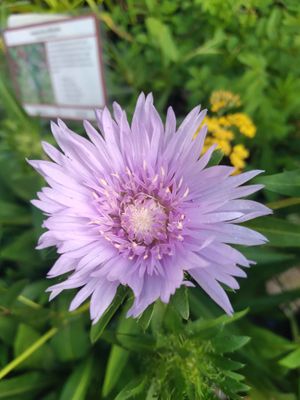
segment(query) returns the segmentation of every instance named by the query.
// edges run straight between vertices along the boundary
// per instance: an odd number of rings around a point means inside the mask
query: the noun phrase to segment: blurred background
[[[236,174],[252,168],[266,170],[266,177],[256,179],[267,185],[258,199],[274,209],[275,216],[247,224],[266,235],[271,242],[261,249],[246,249],[245,254],[258,262],[249,273],[249,278],[241,283],[241,291],[230,296],[237,311],[250,307],[247,315],[237,322],[237,332],[252,338],[235,357],[246,366],[241,370],[251,391],[239,386],[244,398],[255,400],[295,400],[300,398],[300,350],[299,333],[300,259],[300,6],[299,0],[108,0],[104,1],[88,0],[2,0],[0,4],[0,28],[4,32],[11,16],[33,14],[72,16],[94,15],[101,32],[101,46],[108,108],[115,99],[131,114],[140,91],[153,92],[156,105],[162,116],[170,104],[180,121],[190,109],[199,104],[208,109],[206,120],[208,131],[205,147],[216,143],[223,156],[222,163],[234,165]],[[42,215],[29,202],[43,183],[26,163],[24,158],[43,158],[40,140],[53,141],[50,134],[49,119],[29,116],[22,107],[24,100],[16,91],[13,81],[14,75],[21,74],[8,62],[9,52],[2,35],[0,45],[0,325],[0,399],[49,400],[114,399],[124,386],[145,369],[151,374],[156,355],[133,354],[129,345],[124,347],[111,338],[119,331],[134,335],[141,329],[135,321],[120,319],[121,309],[108,324],[108,331],[98,327],[89,336],[90,324],[86,307],[69,315],[67,310],[71,296],[67,293],[52,303],[48,304],[46,273],[55,260],[55,251],[35,251],[36,242],[41,232]],[[216,318],[222,314],[199,289],[193,289],[190,301],[191,314],[194,319],[204,317]],[[146,395],[136,391],[123,398],[160,399],[177,399],[194,398],[176,394],[158,397],[149,390]],[[83,134],[82,122],[68,121],[71,128]],[[227,398],[215,391],[215,397],[204,395],[198,399]],[[46,81],[42,94],[48,100],[49,88]],[[23,54],[15,53],[16,61]]]

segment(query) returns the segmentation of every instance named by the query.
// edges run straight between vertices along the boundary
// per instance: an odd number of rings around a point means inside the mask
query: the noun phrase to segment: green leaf
[[[16,321],[8,315],[4,315],[0,317],[0,337],[3,342],[7,344],[11,345],[13,344],[16,332]]]
[[[115,400],[124,400],[131,399],[138,395],[142,393],[144,389],[146,384],[146,380],[144,379],[137,378],[132,381],[128,383],[120,393],[116,396]]]
[[[195,321],[191,322],[188,323],[187,330],[191,335],[197,335],[202,334],[208,332],[210,332],[212,329],[222,327],[228,324],[230,324],[238,320],[247,314],[248,310],[249,309],[244,310],[236,313],[231,316],[225,315],[223,315],[217,318],[209,319],[199,319]]]
[[[138,319],[137,321],[139,325],[143,330],[144,331],[146,331],[149,326],[153,315],[154,309],[154,303],[147,307],[147,308]]]
[[[220,386],[222,390],[226,393],[228,392],[233,394],[234,393],[247,392],[250,388],[249,386],[243,383],[238,380],[234,379],[230,377],[226,377],[226,379],[220,383]],[[233,399],[235,397],[230,397],[230,399]]]
[[[112,390],[115,386],[122,372],[126,365],[129,355],[128,351],[118,346],[114,345],[111,350],[105,373],[104,384],[103,382],[102,393],[104,397],[108,395]]]
[[[146,20],[146,25],[149,33],[160,48],[163,54],[167,60],[176,62],[179,58],[179,54],[176,45],[173,39],[172,34],[168,26],[163,23],[159,19],[151,17],[147,17]]]
[[[300,348],[299,348],[297,349],[279,361],[279,364],[290,369],[300,368]]]
[[[233,352],[239,349],[244,346],[249,342],[250,338],[251,337],[244,336],[240,336],[230,335],[218,334],[211,342],[215,350],[218,354],[228,353]]]
[[[25,263],[25,262],[29,263],[33,265],[40,263],[40,258],[37,251],[34,249],[36,245],[36,239],[34,230],[29,230],[24,231],[25,232],[15,238],[13,242],[2,248],[0,255],[0,258],[12,261],[20,262]]]
[[[45,379],[45,376],[42,374],[34,372],[30,372],[13,378],[7,379],[0,381],[0,399],[8,400],[9,399],[14,400],[18,396],[24,396],[28,394],[32,394],[40,392],[41,390],[50,385],[54,383],[49,378]]]
[[[113,345],[111,349],[105,373],[104,381],[102,389],[102,393],[104,397],[108,395],[113,389],[118,381],[121,374],[127,363],[129,355],[129,351],[117,345]],[[128,343],[127,342],[138,330],[138,326],[136,320],[129,318],[128,319],[123,316],[120,320],[118,327],[117,333],[120,343],[126,347]]]
[[[88,350],[90,345],[82,319],[79,320],[69,321],[66,325],[62,327],[56,335],[51,341],[52,347],[58,359],[63,362],[75,360],[79,359],[85,356]]]
[[[265,185],[265,189],[270,191],[284,195],[291,196],[300,196],[300,169],[292,171],[287,171],[282,173],[266,176],[262,176],[255,179],[255,182],[260,183]]]
[[[153,334],[156,335],[160,333],[163,327],[163,324],[167,310],[168,305],[164,303],[159,300],[157,300],[154,304],[153,315],[151,321],[151,329]]]
[[[126,288],[122,287],[120,288],[119,288],[115,297],[112,303],[100,319],[95,325],[92,325],[90,333],[90,339],[92,343],[94,343],[100,338],[106,327],[117,311],[123,302],[127,294]]]
[[[283,354],[290,350],[295,349],[296,344],[281,336],[267,329],[261,328],[254,325],[250,323],[246,323],[244,329],[251,338],[251,345],[258,349],[262,357],[268,359],[273,359]]]
[[[32,220],[30,213],[29,214],[25,208],[13,203],[6,202],[2,200],[0,202],[0,224],[19,225],[30,224]]]
[[[274,7],[271,13],[267,23],[266,29],[268,37],[272,40],[275,40],[278,36],[280,30],[281,16],[281,12],[279,8],[278,7]]]
[[[13,306],[16,301],[17,301],[18,297],[26,285],[27,281],[28,280],[20,280],[12,285],[8,288],[4,288],[0,287],[0,305],[4,307],[9,308]]]
[[[219,149],[218,149],[214,151],[207,165],[207,167],[215,166],[219,164],[223,158],[224,157],[224,153]]]
[[[251,299],[251,313],[264,312],[282,304],[290,302],[299,298],[300,294],[300,288],[294,290],[290,290],[277,294],[262,296],[255,298]],[[239,307],[243,307],[249,304],[249,300],[242,300],[237,302]]]
[[[183,319],[188,320],[189,318],[189,307],[188,290],[186,286],[182,286],[181,288],[177,289],[175,293],[172,297],[171,299],[171,303]]]
[[[18,327],[17,333],[14,344],[14,356],[15,358],[22,354],[22,353],[42,336],[35,330],[29,326],[21,323]],[[46,344],[41,348],[39,349],[30,356],[27,360],[22,363],[20,367],[25,368],[31,367],[36,368],[45,368],[51,366],[53,359],[53,354],[49,346]]]
[[[64,387],[59,400],[82,400],[86,399],[87,392],[89,388],[92,374],[93,367],[93,363],[91,357],[89,359],[77,367],[73,373],[69,377]]]
[[[300,225],[289,222],[288,221],[272,217],[266,217],[264,218],[260,218],[250,222],[247,222],[245,225],[250,228],[258,231],[267,237],[270,242],[269,244],[273,246],[282,247],[300,247]]]

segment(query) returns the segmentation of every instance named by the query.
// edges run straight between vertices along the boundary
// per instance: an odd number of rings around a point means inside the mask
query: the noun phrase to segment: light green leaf
[[[279,361],[279,364],[290,369],[300,368],[300,348],[299,348],[297,349]]]
[[[82,400],[86,399],[86,395],[89,388],[92,374],[93,363],[91,357],[89,359],[77,367],[73,373],[69,377],[64,387],[59,400]]]
[[[172,296],[171,301],[172,304],[183,319],[188,320],[189,318],[189,306],[188,291],[186,286],[182,286],[181,288],[177,289],[174,295]]]
[[[149,33],[160,48],[163,54],[167,60],[176,62],[179,58],[179,54],[176,45],[173,39],[172,34],[168,26],[158,19],[153,17],[148,17],[146,20],[146,25]]]

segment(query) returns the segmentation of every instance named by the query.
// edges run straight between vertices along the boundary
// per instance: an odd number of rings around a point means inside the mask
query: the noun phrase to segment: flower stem
[[[10,372],[17,367],[27,359],[36,351],[41,347],[51,338],[57,333],[58,329],[59,328],[53,327],[27,349],[16,358],[8,364],[1,370],[0,371],[0,380],[3,378]]]

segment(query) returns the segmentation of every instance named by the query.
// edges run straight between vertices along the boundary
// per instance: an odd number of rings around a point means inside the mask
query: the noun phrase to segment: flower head
[[[198,107],[192,110],[177,129],[173,109],[169,108],[164,126],[153,104],[152,94],[146,97],[141,93],[130,126],[125,113],[118,104],[114,103],[114,119],[107,108],[96,112],[100,133],[88,122],[83,123],[90,141],[74,133],[61,121],[52,125],[52,131],[61,151],[47,143],[43,143],[44,151],[53,161],[30,161],[31,165],[44,177],[48,184],[38,195],[39,200],[33,200],[33,204],[42,210],[47,216],[42,226],[48,230],[40,237],[38,249],[55,246],[60,256],[47,275],[51,278],[68,273],[67,279],[50,287],[51,299],[65,289],[80,288],[69,307],[72,311],[91,296],[90,311],[92,320],[96,322],[111,303],[120,284],[132,288],[135,300],[127,315],[137,317],[153,302],[159,298],[166,303],[180,285],[191,284],[188,279],[192,278],[228,313],[233,312],[229,300],[221,284],[237,290],[238,284],[235,277],[242,277],[246,275],[240,267],[248,267],[251,262],[229,244],[259,245],[265,242],[265,237],[237,223],[269,213],[269,209],[253,201],[238,199],[260,189],[261,185],[239,186],[262,171],[254,171],[231,177],[234,168],[226,166],[206,167],[214,148],[213,146],[199,158],[206,134],[205,126],[194,140],[195,133],[206,113]]]

